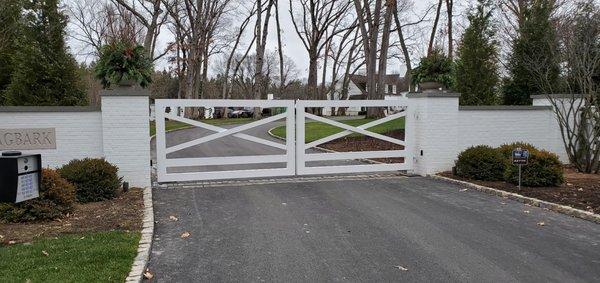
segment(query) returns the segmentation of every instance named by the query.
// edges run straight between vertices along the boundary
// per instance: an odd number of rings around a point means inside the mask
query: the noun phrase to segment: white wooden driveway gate
[[[334,101],[252,100],[199,100],[177,99],[157,99],[156,104],[156,135],[157,175],[159,183],[166,182],[279,176],[343,173],[409,170],[413,167],[410,143],[408,137],[413,134],[412,128],[411,109],[407,105],[406,100],[359,100]],[[172,113],[166,113],[167,107],[173,110],[179,107],[241,107],[286,108],[284,113],[228,129],[193,120]],[[283,150],[286,154],[274,155],[227,156],[220,157],[168,158],[168,154],[229,136]],[[309,107],[386,107],[386,109],[404,109],[396,113],[390,112],[386,117],[355,127],[333,120],[311,114],[304,110]],[[349,135],[354,132],[405,147],[401,150],[369,151],[329,153],[307,153],[312,149],[324,143]],[[166,141],[165,118],[208,130],[215,133],[168,147]],[[191,172],[179,173],[169,172],[169,168],[200,166],[213,166],[249,164],[260,164],[263,163],[285,163],[285,168]],[[286,119],[286,140],[284,144],[242,133],[241,132],[282,119]],[[305,125],[307,119],[332,125],[345,131],[305,144]],[[372,164],[325,166],[307,166],[307,162],[311,162],[375,158],[396,158],[403,157],[405,162],[386,164]],[[368,131],[367,129],[405,116],[405,141]]]
[[[164,182],[244,178],[295,175],[295,167],[294,138],[295,134],[294,123],[294,101],[290,100],[199,100],[177,99],[157,99],[156,104],[156,128],[157,176],[159,182]],[[228,129],[189,119],[173,114],[166,113],[167,106],[174,110],[178,107],[260,107],[264,108],[279,107],[286,108],[286,112],[263,119]],[[234,156],[191,158],[167,158],[167,154],[228,136],[231,136],[264,145],[285,150],[286,154],[276,155]],[[185,123],[215,132],[216,133],[166,148],[165,118]],[[276,162],[286,163],[286,168],[238,170],[199,172],[173,173],[168,172],[168,168],[197,166],[253,164],[268,163],[278,163]],[[292,137],[283,144],[241,133],[240,132],[278,120],[286,118],[286,133],[288,137]]]
[[[311,101],[298,101],[296,105],[297,144],[296,149],[296,169],[298,175],[305,175],[326,174],[408,170],[412,169],[412,159],[410,144],[404,141],[372,132],[367,129],[405,116],[405,141],[408,136],[406,131],[412,124],[407,114],[409,110],[405,100],[313,100]],[[372,121],[359,126],[355,127],[336,121],[305,112],[305,109],[316,107],[384,107],[388,109],[404,108],[397,113],[390,113],[384,118]],[[322,153],[307,153],[306,151],[325,143],[351,134],[354,132],[405,147],[401,150],[364,151],[352,152]],[[312,142],[305,144],[305,128],[306,118],[331,125],[346,130],[342,132],[328,136]],[[397,158],[402,156],[405,162],[399,163],[349,165],[327,166],[306,166],[306,162],[358,159],[381,158]]]

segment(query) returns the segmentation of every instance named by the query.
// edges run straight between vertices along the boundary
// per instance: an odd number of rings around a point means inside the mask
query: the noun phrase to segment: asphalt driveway
[[[288,282],[311,281],[386,281],[549,282],[600,282],[600,225],[520,203],[470,190],[465,191],[459,186],[427,178],[390,176],[384,178],[354,177],[294,180],[286,179],[261,183],[243,182],[172,189],[154,189],[156,230],[149,266],[157,282],[199,282],[246,281]],[[180,237],[186,231],[190,237]],[[178,217],[176,222],[170,216]]]

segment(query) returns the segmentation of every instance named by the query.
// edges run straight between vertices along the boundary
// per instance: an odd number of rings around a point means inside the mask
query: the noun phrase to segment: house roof
[[[405,92],[409,90],[409,82],[403,77],[398,74],[387,74],[384,79],[385,83],[391,85],[396,85],[396,93]],[[367,78],[365,75],[359,75],[353,74],[349,76],[350,80],[360,89],[363,94],[366,94],[366,90]]]

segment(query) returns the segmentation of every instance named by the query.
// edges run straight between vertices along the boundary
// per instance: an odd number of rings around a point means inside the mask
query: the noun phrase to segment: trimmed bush
[[[9,222],[21,222],[41,220],[49,220],[58,218],[68,213],[73,211],[75,200],[75,187],[59,175],[57,171],[50,169],[42,169],[42,181],[40,189],[40,194],[38,198],[26,201],[16,204],[0,204],[0,219]]]
[[[564,180],[564,178],[562,165],[557,155],[543,150],[536,150],[534,151],[530,151],[530,156],[528,165],[522,166],[522,185],[532,187],[559,186]],[[514,184],[518,184],[518,166],[512,164],[507,166],[504,176],[505,180]]]
[[[83,203],[107,200],[116,197],[121,186],[121,178],[117,176],[118,168],[103,159],[95,159],[88,158],[80,160],[73,160],[59,169],[59,174],[74,185],[76,189],[76,196],[78,201]]]
[[[482,145],[469,148],[460,153],[456,162],[456,174],[459,176],[478,180],[493,181],[502,179],[505,167],[505,161],[502,155],[498,151],[491,147]]]
[[[508,162],[513,162],[511,161],[512,157],[512,151],[517,148],[527,149],[530,153],[531,154],[533,154],[540,151],[536,148],[536,147],[528,143],[520,142],[513,142],[515,143],[505,144],[502,145],[497,149]]]

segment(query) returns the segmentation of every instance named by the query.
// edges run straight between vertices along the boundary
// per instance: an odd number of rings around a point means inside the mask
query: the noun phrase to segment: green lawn
[[[305,142],[308,143],[322,138],[328,136],[344,131],[344,129],[320,122],[307,122],[305,126]],[[395,130],[404,129],[405,119],[402,117],[367,129],[376,133],[383,134]],[[357,119],[353,120],[349,120],[339,121],[342,123],[353,126],[358,126],[372,121],[375,119]],[[281,126],[273,129],[271,133],[279,137],[286,138],[286,126]],[[351,136],[361,135],[359,134],[353,134]]]
[[[231,118],[229,119],[212,119],[202,120],[201,122],[213,125],[241,124],[246,123],[253,121],[253,118]],[[165,127],[166,131],[168,131],[185,128],[193,127],[191,125],[177,121],[171,120],[167,120],[165,123]],[[150,135],[152,136],[156,134],[156,129],[155,122],[151,120],[150,125]]]
[[[137,248],[140,237],[138,232],[103,232],[78,235],[61,236],[55,239],[46,239],[37,241],[32,244],[18,244],[0,248],[0,282],[123,282],[130,270],[134,259],[137,253]]]

